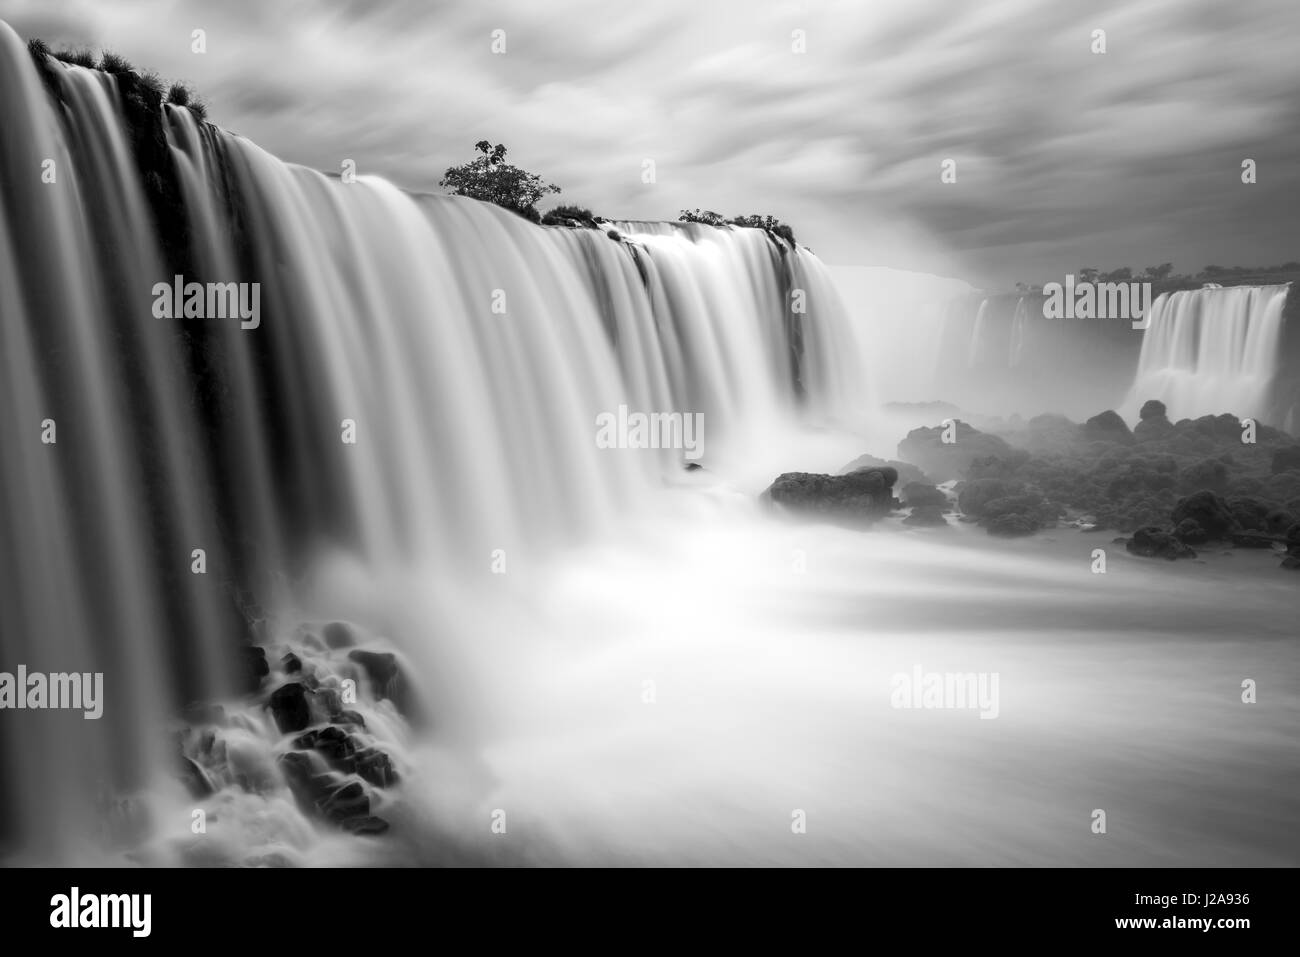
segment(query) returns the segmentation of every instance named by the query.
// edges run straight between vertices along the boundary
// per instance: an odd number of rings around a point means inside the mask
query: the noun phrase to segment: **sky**
[[[0,16],[26,38],[112,49],[170,79],[185,79],[210,102],[210,119],[290,161],[338,172],[344,159],[411,189],[434,191],[448,166],[469,160],[478,139],[507,144],[510,160],[564,188],[556,202],[576,203],[610,218],[674,219],[682,208],[775,215],[793,226],[800,240],[831,265],[897,267],[954,276],[985,288],[1062,280],[1066,271],[1173,263],[1179,273],[1208,265],[1272,265],[1300,257],[1300,4],[1293,0],[883,0],[780,2],[728,0],[456,0],[0,0]],[[1257,183],[1241,183],[1245,159],[1255,160]],[[940,182],[944,160],[955,160],[956,182]],[[194,29],[206,32],[206,53],[192,52]],[[1106,53],[1094,53],[1094,30],[1105,30]],[[496,30],[504,31],[505,52],[492,52]],[[654,182],[643,182],[647,159],[654,162]]]

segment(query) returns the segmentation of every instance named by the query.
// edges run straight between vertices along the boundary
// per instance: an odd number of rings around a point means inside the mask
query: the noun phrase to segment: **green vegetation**
[[[448,168],[439,185],[453,194],[489,202],[516,213],[533,222],[542,221],[535,205],[548,193],[561,193],[560,187],[544,182],[540,175],[528,172],[505,161],[507,149],[502,143],[494,145],[483,139],[474,145],[481,155],[467,163]]]

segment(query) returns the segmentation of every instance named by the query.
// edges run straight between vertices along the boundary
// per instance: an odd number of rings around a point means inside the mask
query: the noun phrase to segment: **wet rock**
[[[892,488],[898,478],[898,472],[890,466],[864,469],[841,476],[810,473],[785,473],[777,477],[772,484],[762,495],[762,500],[795,512],[856,522],[873,520],[887,514],[894,505]]]
[[[288,652],[281,658],[281,664],[285,673],[290,674],[298,673],[302,671],[302,661],[294,652]]]
[[[898,474],[898,482],[905,484],[912,483],[928,483],[926,476],[918,466],[896,460],[885,460],[865,453],[841,468],[837,475],[847,475],[853,472],[871,469],[891,468]]]
[[[348,819],[370,816],[370,799],[362,784],[356,781],[350,781],[333,790],[318,806],[323,816],[336,823],[341,824]]]
[[[344,821],[342,825],[344,829],[358,836],[376,836],[387,832],[390,826],[384,819],[371,815],[363,818],[354,818]]]
[[[350,828],[349,823],[370,817],[370,796],[361,782],[347,779],[337,772],[321,773],[311,755],[300,750],[279,755],[278,764],[285,780],[299,805],[305,812],[322,818],[341,827]]]
[[[1133,430],[1134,438],[1139,442],[1145,442],[1158,441],[1169,436],[1174,430],[1174,426],[1167,417],[1161,415],[1143,419]]]
[[[1165,404],[1159,400],[1151,399],[1144,403],[1139,411],[1139,418],[1142,422],[1154,418],[1165,418],[1167,421],[1167,408]]]
[[[949,524],[942,508],[935,506],[918,506],[904,519],[902,523],[913,526],[930,527],[945,526]]]
[[[356,774],[369,783],[381,787],[387,787],[397,783],[398,776],[389,756],[385,752],[336,726],[309,731],[294,741],[294,747],[314,751],[323,757],[328,764],[337,770],[350,774]]]
[[[363,716],[353,710],[339,710],[330,712],[330,721],[335,724],[355,726],[365,728],[365,722]]]
[[[334,650],[350,647],[354,647],[357,643],[355,632],[353,628],[349,623],[337,621],[326,624],[322,631],[322,637],[327,647]]]
[[[1157,527],[1145,527],[1137,530],[1131,539],[1126,542],[1126,548],[1130,553],[1143,557],[1157,557],[1172,560],[1187,558],[1196,558],[1196,552],[1167,531]]]
[[[178,765],[179,776],[193,798],[201,799],[209,796],[215,792],[215,788],[204,770],[195,762],[184,755],[180,755]]]
[[[1083,426],[1083,437],[1089,441],[1101,441],[1125,443],[1133,442],[1133,435],[1128,426],[1120,415],[1111,409],[1086,420]]]
[[[1174,536],[1186,544],[1193,545],[1205,543],[1208,539],[1208,535],[1195,519],[1187,518],[1180,522],[1174,531]]]
[[[903,486],[900,496],[904,504],[917,508],[935,507],[941,509],[946,508],[948,504],[948,498],[942,491],[930,484],[919,482],[910,482]]]
[[[281,733],[300,731],[306,728],[310,722],[310,710],[306,687],[297,681],[280,686],[272,693],[268,703],[276,723]]]

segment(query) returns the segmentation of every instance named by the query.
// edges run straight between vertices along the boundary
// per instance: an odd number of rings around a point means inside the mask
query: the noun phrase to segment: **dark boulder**
[[[348,658],[360,665],[369,678],[372,690],[377,697],[391,700],[400,712],[408,718],[414,717],[415,705],[413,686],[406,676],[396,655],[390,652],[379,652],[357,649],[349,653]]]
[[[269,705],[277,726],[281,733],[301,731],[307,727],[311,719],[306,686],[297,682],[292,682],[276,689],[270,696]]]
[[[1133,434],[1135,439],[1139,442],[1157,441],[1167,437],[1174,431],[1174,425],[1162,415],[1143,419],[1134,429]]]
[[[1126,544],[1127,552],[1143,557],[1156,557],[1172,560],[1183,558],[1196,558],[1196,552],[1167,531],[1157,527],[1150,526],[1138,529]]]
[[[342,648],[355,646],[357,642],[353,627],[349,623],[336,621],[326,625],[322,632],[323,640],[328,648],[337,650]]]
[[[862,521],[876,519],[889,512],[894,506],[892,489],[898,478],[898,472],[891,467],[864,469],[840,476],[810,473],[786,473],[778,476],[762,496],[763,500],[795,512],[851,521]]]
[[[942,508],[934,506],[918,506],[903,520],[904,524],[913,526],[930,527],[945,526],[949,524],[945,516]]]
[[[1086,440],[1126,443],[1133,442],[1133,435],[1128,426],[1120,415],[1112,410],[1108,410],[1086,420],[1083,426],[1083,434]]]
[[[941,509],[947,507],[948,503],[947,495],[933,485],[919,482],[910,482],[903,486],[900,496],[904,504],[917,508],[922,508],[933,506]]]
[[[288,652],[281,658],[281,664],[286,674],[292,674],[301,672],[302,668],[302,663],[300,658],[292,652]]]
[[[1159,400],[1152,399],[1145,402],[1142,406],[1139,412],[1139,419],[1143,421],[1154,418],[1165,418],[1167,422],[1167,408],[1165,404]]]
[[[898,474],[898,482],[905,484],[918,483],[928,483],[926,476],[917,466],[897,460],[885,460],[868,454],[860,456],[842,468],[837,474],[842,476],[858,471],[874,469],[891,468]]]

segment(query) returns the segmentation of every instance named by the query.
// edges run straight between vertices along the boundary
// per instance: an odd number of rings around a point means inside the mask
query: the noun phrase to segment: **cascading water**
[[[706,466],[806,415],[850,422],[867,415],[858,333],[849,326],[825,269],[810,253],[754,229],[620,223],[618,240],[599,231],[536,227],[501,209],[463,199],[406,193],[376,177],[344,181],[280,162],[251,143],[150,98],[137,79],[32,59],[9,27],[0,23],[0,111],[6,128],[0,160],[0,284],[5,460],[0,470],[0,512],[15,521],[0,545],[0,572],[13,591],[1,608],[3,664],[45,672],[104,672],[108,704],[94,736],[42,716],[4,722],[1,754],[19,806],[7,809],[8,835],[29,834],[28,852],[61,860],[85,836],[66,822],[104,820],[99,798],[141,787],[171,768],[158,731],[185,701],[229,695],[245,598],[287,607],[296,599],[292,580],[329,554],[347,555],[377,580],[393,582],[417,567],[450,590],[499,551],[515,561],[612,523],[685,465],[680,448],[614,454],[596,445],[597,416],[617,412],[703,414],[702,462]],[[159,318],[154,286],[179,282],[257,284],[261,315],[251,329],[236,318]],[[432,670],[445,663],[422,638],[411,652]],[[473,639],[431,621],[442,646]]]
[[[1149,325],[1144,335],[1136,379],[1125,407],[1132,414],[1144,400],[1162,400],[1178,418],[1227,413],[1286,426],[1279,418],[1273,388],[1279,367],[1283,328],[1283,312],[1290,285],[1202,288],[1160,295],[1152,305]]]
[[[848,322],[826,269],[809,253],[759,231],[678,224],[610,223],[617,233],[540,227],[470,200],[409,194],[375,177],[349,182],[281,162],[247,141],[158,102],[139,81],[32,58],[0,23],[0,496],[0,671],[104,672],[102,720],[60,711],[0,712],[0,861],[234,864],[532,862],[963,864],[1293,863],[1295,686],[1290,592],[1199,565],[1187,579],[1114,553],[1112,576],[1086,574],[1091,541],[994,542],[958,526],[871,534],[762,516],[754,495],[781,470],[834,471],[867,448],[854,432],[891,391],[872,382],[873,364],[926,400],[933,357],[894,363],[921,339],[940,339],[940,382],[983,397],[966,360],[1000,368],[1007,351],[1000,307],[972,337],[973,308],[911,324],[888,291],[868,323]],[[925,667],[1003,674],[1007,693],[999,720],[891,708],[890,674]],[[704,414],[702,471],[685,471],[683,449],[600,449],[596,418],[619,411]],[[155,286],[183,282],[259,284],[258,320],[158,317]],[[323,806],[360,830],[301,805],[288,769],[327,779],[296,734],[326,724],[354,770]],[[274,669],[255,694],[308,686],[311,714],[286,731],[247,687],[248,641],[257,641]],[[1240,673],[1240,606],[1260,613],[1250,667],[1271,676],[1269,707],[1240,708],[1220,676]],[[1082,361],[1036,318],[1027,321],[1021,368]],[[419,702],[360,670],[352,653],[396,654]],[[338,802],[366,782],[386,833]],[[1087,830],[1087,808],[1117,807],[1115,833],[1102,842]],[[360,680],[356,704],[314,721],[352,677]],[[807,834],[791,832],[792,808],[808,816]],[[1214,781],[1186,786],[1208,758]]]
[[[1009,368],[1015,368],[1020,365],[1024,357],[1025,345],[1028,334],[1028,314],[1024,297],[1020,297],[1017,302],[1012,321],[1008,362]]]

